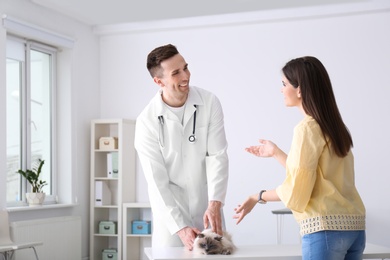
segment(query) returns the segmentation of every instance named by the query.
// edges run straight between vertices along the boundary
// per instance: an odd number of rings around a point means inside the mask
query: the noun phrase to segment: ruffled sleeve
[[[317,175],[316,173],[319,159],[325,147],[326,143],[318,123],[311,117],[307,116],[294,129],[294,133],[290,151],[287,158],[286,165],[286,177],[284,181],[276,190],[277,193],[282,202],[289,208],[294,211],[303,212],[309,202],[316,181]]]

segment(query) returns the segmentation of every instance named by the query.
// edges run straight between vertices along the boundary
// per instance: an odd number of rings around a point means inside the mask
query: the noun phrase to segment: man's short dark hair
[[[156,48],[149,53],[147,57],[147,68],[151,76],[154,77],[158,74],[159,70],[161,67],[161,63],[165,60],[170,58],[179,53],[177,49],[174,45],[170,44],[166,44],[168,45],[161,46]]]

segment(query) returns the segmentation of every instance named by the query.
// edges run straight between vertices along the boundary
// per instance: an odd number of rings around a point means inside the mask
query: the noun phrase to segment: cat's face
[[[223,245],[221,241],[223,237],[216,234],[208,234],[206,235],[202,233],[199,233],[194,242],[194,251],[197,253],[208,255],[219,254],[223,251]]]

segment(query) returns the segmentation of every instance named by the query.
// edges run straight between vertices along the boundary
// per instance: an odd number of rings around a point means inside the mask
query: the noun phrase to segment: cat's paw
[[[223,250],[222,253],[222,255],[230,255],[231,253],[231,251],[229,250]]]

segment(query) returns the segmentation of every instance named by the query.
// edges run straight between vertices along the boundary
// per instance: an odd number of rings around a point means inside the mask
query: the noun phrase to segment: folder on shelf
[[[107,177],[110,178],[118,178],[119,169],[118,166],[118,153],[116,152],[112,153],[108,153],[107,156]]]
[[[95,206],[111,205],[111,192],[106,182],[102,181],[96,181],[95,184]]]

